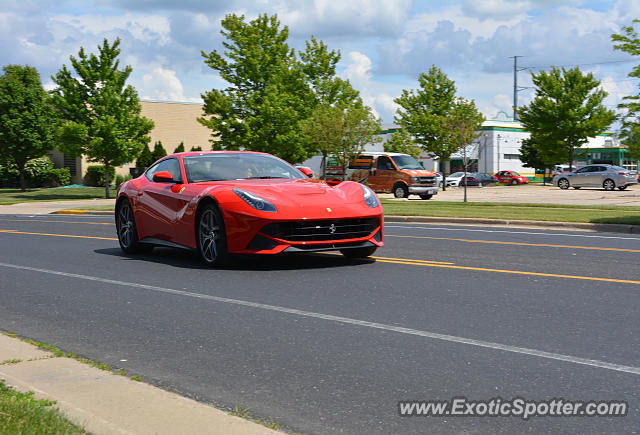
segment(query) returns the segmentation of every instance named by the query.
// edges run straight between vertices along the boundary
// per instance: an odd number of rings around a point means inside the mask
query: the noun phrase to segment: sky
[[[592,72],[609,94],[604,104],[614,109],[624,96],[637,93],[639,82],[626,76],[640,59],[613,49],[611,36],[640,16],[640,0],[599,1],[565,0],[258,0],[0,0],[0,65],[27,64],[37,68],[47,90],[54,87],[51,77],[83,46],[87,52],[95,52],[103,39],[121,38],[121,65],[131,65],[133,69],[129,83],[136,87],[142,100],[186,102],[202,102],[201,94],[212,89],[224,89],[229,85],[203,62],[202,52],[222,51],[221,20],[228,14],[244,15],[248,21],[264,13],[277,15],[281,23],[289,28],[289,45],[302,50],[312,35],[342,54],[336,74],[350,81],[383,123],[393,123],[397,106],[393,101],[405,90],[417,89],[419,75],[435,65],[456,82],[458,96],[473,100],[487,119],[495,119],[513,114],[513,56],[519,56],[518,86],[525,88],[518,92],[518,105],[528,104],[534,96],[530,75],[554,66],[579,67],[586,72]]]

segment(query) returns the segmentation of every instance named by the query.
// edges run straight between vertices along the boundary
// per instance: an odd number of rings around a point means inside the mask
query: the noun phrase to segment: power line
[[[585,66],[600,65],[609,64],[626,63],[635,61],[633,58],[628,60],[608,61],[597,62],[591,63],[572,64],[564,65],[558,65],[536,66],[530,66],[524,68],[531,69],[540,69],[554,67],[566,67]]]

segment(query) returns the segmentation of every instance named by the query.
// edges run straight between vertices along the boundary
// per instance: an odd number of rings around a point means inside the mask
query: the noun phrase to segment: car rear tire
[[[200,256],[204,263],[211,267],[224,265],[228,259],[228,255],[226,239],[226,233],[223,218],[218,208],[212,204],[207,204],[199,211],[197,219],[197,237],[198,249]]]
[[[423,200],[428,200],[432,198],[434,196],[431,194],[420,194],[420,198]]]
[[[563,178],[559,180],[558,181],[558,187],[561,189],[565,190],[569,188],[570,186],[569,182],[567,179]]]
[[[629,186],[624,185],[626,186],[619,186],[618,189],[622,191],[623,190],[624,190]]]
[[[393,191],[395,198],[407,198],[409,194],[409,192],[407,186],[403,184],[399,183],[395,185],[394,184]]]
[[[365,258],[370,256],[378,249],[375,245],[370,247],[366,247],[346,249],[340,249],[341,254],[348,258]]]
[[[123,199],[119,201],[116,212],[116,224],[119,244],[122,250],[128,254],[133,254],[148,253],[152,251],[153,247],[152,245],[140,243],[137,230],[134,213],[130,203],[128,199]]]
[[[581,188],[580,186],[573,186],[573,188],[577,190]]]
[[[605,191],[612,191],[614,190],[616,186],[614,181],[610,179],[606,179],[603,183],[603,187]]]

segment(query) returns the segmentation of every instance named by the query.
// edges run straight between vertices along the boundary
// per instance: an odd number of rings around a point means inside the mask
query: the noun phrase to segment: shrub
[[[116,174],[115,183],[116,187],[123,183],[124,182],[132,179],[133,178],[130,174],[124,175],[118,174],[117,176]]]
[[[143,148],[140,154],[136,160],[136,167],[139,168],[146,168],[148,167],[154,162],[151,151],[149,148],[149,144],[147,142]]]
[[[202,151],[202,147],[198,146],[193,146],[190,151],[194,152],[195,151]]]
[[[184,152],[185,150],[184,144],[185,143],[181,142],[180,143],[176,149],[174,149],[173,153],[177,153]]]
[[[27,184],[31,187],[39,187],[44,185],[47,183],[49,171],[54,170],[54,165],[51,159],[46,156],[29,160],[25,165],[24,171]]]
[[[19,185],[19,171],[15,167],[15,165],[9,164],[5,165],[0,165],[0,187],[15,187]]]
[[[167,154],[163,146],[161,141],[157,141],[154,145],[154,148],[152,152],[152,162],[150,163],[153,163],[162,158],[166,156]]]
[[[71,176],[69,168],[61,168],[57,169],[52,169],[47,172],[46,176],[46,180],[44,184],[45,187],[56,187],[69,185],[71,181]]]
[[[94,165],[87,167],[87,171],[84,177],[84,184],[88,186],[92,186],[101,187],[105,185],[104,174],[105,170],[103,165]],[[111,167],[109,173],[110,183],[115,180],[115,168]]]

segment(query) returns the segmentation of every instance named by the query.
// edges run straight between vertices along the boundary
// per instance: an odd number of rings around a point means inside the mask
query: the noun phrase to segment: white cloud
[[[128,14],[115,16],[95,15],[90,14],[84,15],[77,15],[61,14],[53,17],[53,21],[58,21],[66,24],[76,29],[82,33],[96,35],[115,30],[127,30],[134,38],[147,42],[153,41],[162,45],[167,43],[169,39],[170,27],[168,19],[164,17],[156,15]]]
[[[187,97],[184,94],[184,89],[182,83],[177,77],[175,71],[156,67],[151,73],[143,75],[142,79],[142,83],[138,90],[143,99],[170,101],[183,102],[202,102],[201,98]]]

